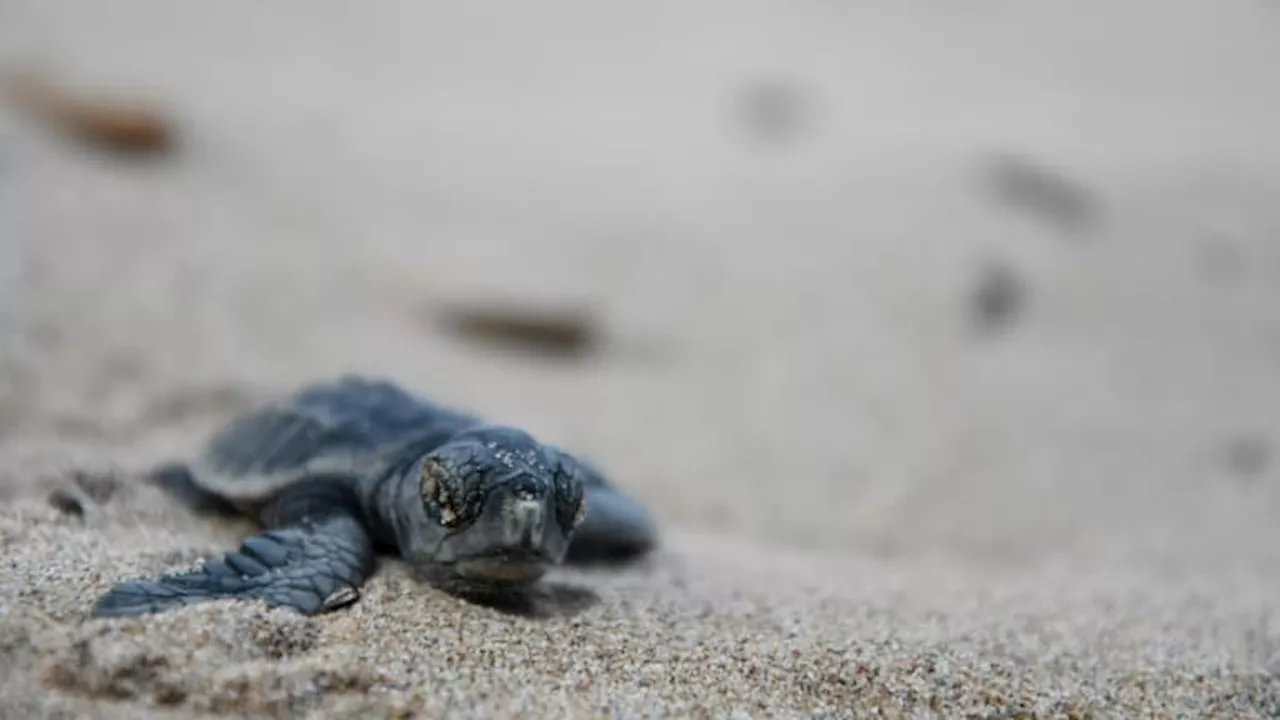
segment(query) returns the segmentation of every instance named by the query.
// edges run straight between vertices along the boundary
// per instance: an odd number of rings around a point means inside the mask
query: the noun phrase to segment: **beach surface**
[[[800,2],[300,3],[8,0],[0,6],[0,62],[108,95],[153,101],[173,125],[176,143],[155,158],[99,151],[10,102],[0,109],[0,717],[184,718],[189,717],[1277,717],[1280,705],[1280,135],[1280,5],[1255,1],[1126,0],[1065,3]],[[389,377],[420,393],[527,430],[593,459],[661,522],[662,548],[633,568],[555,571],[536,613],[483,608],[432,590],[387,557],[354,606],[316,618],[224,601],[140,619],[89,620],[88,608],[111,584],[189,567],[235,546],[251,524],[192,515],[137,479],[152,464],[191,453],[232,414],[305,383],[350,372]],[[598,341],[579,353],[553,353],[478,341],[450,327],[443,308],[495,302],[534,308],[588,307]]]

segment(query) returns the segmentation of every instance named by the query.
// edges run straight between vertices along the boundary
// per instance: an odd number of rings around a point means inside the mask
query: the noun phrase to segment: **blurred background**
[[[389,376],[425,394],[528,429],[597,460],[671,530],[735,534],[791,547],[891,556],[943,556],[974,563],[1105,562],[1137,558],[1180,573],[1196,565],[1277,567],[1279,496],[1275,452],[1280,414],[1280,42],[1280,4],[1262,0],[1094,0],[1065,3],[907,1],[408,3],[2,0],[0,33],[0,461],[9,495],[50,466],[122,464],[134,468],[193,449],[230,414],[272,394],[347,371]]]

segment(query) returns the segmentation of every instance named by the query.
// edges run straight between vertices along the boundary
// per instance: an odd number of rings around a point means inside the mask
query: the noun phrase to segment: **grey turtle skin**
[[[389,381],[348,375],[331,382],[304,387],[291,396],[238,416],[216,433],[193,461],[162,465],[150,477],[173,496],[200,512],[240,513],[256,519],[265,529],[219,559],[184,572],[118,584],[99,599],[91,612],[96,617],[137,616],[198,602],[229,598],[257,599],[311,616],[349,604],[373,571],[378,553],[394,553],[421,571],[431,585],[461,596],[499,595],[530,587],[557,563],[626,562],[646,554],[656,546],[656,529],[647,511],[608,482],[595,467],[516,428],[490,424],[422,398]]]

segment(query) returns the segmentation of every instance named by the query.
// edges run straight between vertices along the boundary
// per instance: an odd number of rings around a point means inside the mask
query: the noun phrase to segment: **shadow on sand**
[[[599,595],[588,587],[559,582],[543,582],[535,587],[498,595],[459,595],[465,599],[478,605],[507,614],[530,619],[546,619],[572,617],[590,608],[600,601]]]

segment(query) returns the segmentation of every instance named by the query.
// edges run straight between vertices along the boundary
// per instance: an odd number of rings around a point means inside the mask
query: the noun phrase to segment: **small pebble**
[[[1012,268],[1002,264],[989,264],[980,271],[970,299],[971,315],[974,327],[980,332],[989,333],[1003,329],[1014,321],[1025,304],[1027,293],[1026,284]]]
[[[85,515],[85,509],[79,497],[78,497],[65,488],[58,488],[49,493],[47,499],[50,505],[65,515],[81,518]]]
[[[1270,446],[1264,438],[1253,436],[1242,436],[1233,439],[1228,444],[1226,450],[1227,467],[1233,474],[1243,477],[1255,477],[1262,474],[1268,469],[1270,461]]]
[[[174,145],[174,132],[171,121],[155,106],[137,99],[64,87],[47,78],[29,75],[7,77],[6,88],[12,102],[66,135],[98,148],[136,155],[164,153]]]
[[[741,89],[740,108],[743,121],[754,137],[762,141],[776,143],[791,140],[798,136],[803,127],[805,118],[805,95],[795,83],[778,80],[762,80]]]
[[[576,356],[583,355],[594,349],[600,339],[600,331],[593,314],[584,308],[569,307],[565,308],[521,306],[513,302],[468,304],[458,303],[443,305],[436,309],[436,316],[445,327],[459,336],[471,340],[562,356]]]
[[[1065,170],[1044,165],[1024,155],[1005,153],[991,158],[985,167],[985,181],[992,195],[1011,208],[1028,214],[1065,233],[1079,235],[1095,229],[1101,224],[1101,200],[1083,183],[1069,177]]]

